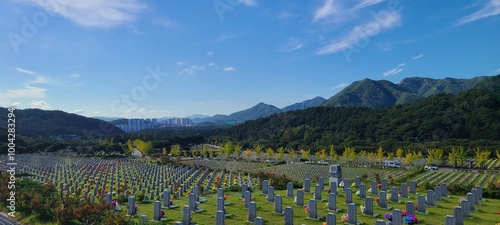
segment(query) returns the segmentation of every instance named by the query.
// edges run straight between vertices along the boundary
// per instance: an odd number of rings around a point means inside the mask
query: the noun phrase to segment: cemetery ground
[[[115,171],[120,174],[132,174],[136,180],[141,177],[145,179],[144,175],[140,170],[150,171],[148,168],[172,169],[172,173],[178,173],[179,184],[184,183],[189,183],[178,198],[172,197],[173,203],[180,207],[172,209],[163,209],[165,213],[164,222],[152,221],[154,213],[154,202],[157,198],[162,203],[162,198],[157,194],[154,200],[136,201],[138,208],[138,214],[147,216],[149,224],[173,224],[177,221],[182,221],[183,206],[189,205],[188,194],[196,183],[200,184],[200,193],[208,186],[206,194],[200,196],[206,198],[206,202],[201,202],[199,207],[203,211],[190,213],[194,224],[215,224],[217,208],[217,186],[225,187],[226,202],[231,203],[225,207],[229,216],[225,218],[225,224],[254,224],[247,221],[249,213],[242,200],[241,185],[246,182],[251,184],[251,197],[257,208],[256,216],[263,218],[265,224],[284,224],[284,215],[275,213],[274,203],[268,201],[255,174],[262,172],[270,173],[278,176],[285,175],[294,182],[293,195],[296,196],[298,190],[302,190],[304,179],[311,179],[310,189],[312,193],[304,193],[304,205],[308,204],[309,200],[315,198],[313,193],[320,177],[325,178],[324,188],[321,192],[321,200],[317,200],[317,214],[321,219],[310,219],[305,206],[297,206],[294,197],[287,197],[287,190],[275,190],[274,194],[282,196],[282,209],[292,206],[294,224],[323,224],[325,216],[329,213],[335,213],[337,224],[344,224],[341,217],[347,212],[346,193],[343,187],[337,187],[336,205],[339,211],[328,211],[328,190],[332,191],[328,181],[328,166],[324,165],[290,164],[276,165],[264,163],[259,163],[228,161],[198,160],[186,161],[185,165],[198,166],[205,166],[196,168],[177,165],[153,165],[149,162],[135,161],[122,168],[118,167]],[[375,217],[363,215],[359,206],[365,205],[365,201],[355,193],[360,189],[349,185],[352,190],[352,199],[356,206],[357,221],[367,224],[375,224],[376,220],[385,220],[384,215],[391,212],[395,209],[405,210],[406,203],[410,201],[417,205],[417,195],[427,196],[427,189],[432,189],[442,183],[447,183],[450,189],[456,184],[474,186],[482,186],[485,193],[489,184],[495,184],[498,190],[500,181],[500,174],[472,173],[448,171],[405,170],[355,167],[342,167],[344,178],[348,178],[354,186],[355,176],[359,178],[366,187],[366,196],[373,198],[373,212],[379,215]],[[80,163],[91,163],[92,167],[98,165],[107,168],[107,165],[117,165],[118,160],[121,164],[129,163],[122,160],[81,159],[81,158],[60,159],[56,157],[49,160],[55,160],[55,164],[47,163],[45,156],[26,157],[26,164],[33,163],[30,168],[22,172],[32,172],[38,175],[33,180],[42,181],[54,181],[56,187],[60,187],[60,183],[68,182],[68,178],[63,173],[71,174],[72,181],[79,180],[79,176],[88,174],[76,165]],[[454,207],[460,206],[460,199],[467,197],[464,193],[458,195],[452,194],[436,202],[436,207],[426,206],[427,214],[415,213],[421,224],[435,225],[444,224],[445,216],[454,214]],[[398,202],[392,202],[387,198],[387,205],[392,209],[381,209],[375,201],[379,195],[372,195],[368,190],[375,180],[379,185],[381,180],[386,180],[388,191],[394,186],[401,191],[401,183],[409,183],[414,180],[417,185],[417,194],[409,194],[409,198],[399,197]],[[464,218],[464,225],[471,225],[496,224],[500,223],[500,199],[486,198],[476,206],[476,211],[470,211],[470,218]],[[117,176],[104,174],[114,170],[96,170],[91,174],[103,181]],[[117,194],[112,196],[113,200],[117,199],[122,210],[116,213],[127,214],[127,202]],[[58,224],[54,221],[37,221],[29,217],[23,220],[27,224]],[[45,164],[45,170],[35,171],[36,165]],[[138,224],[140,216],[134,216],[131,221]],[[88,183],[80,184],[83,188],[91,183],[90,179]],[[270,179],[269,186],[277,185]],[[132,186],[128,186],[127,190],[132,192]],[[31,163],[27,160],[38,160]]]

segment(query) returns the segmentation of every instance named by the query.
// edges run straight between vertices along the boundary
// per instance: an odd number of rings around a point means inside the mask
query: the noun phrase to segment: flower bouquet
[[[404,223],[407,224],[418,224],[418,220],[417,217],[414,216],[416,215],[410,214],[404,217]]]
[[[344,213],[341,218],[341,222],[348,222],[348,214],[346,213]]]
[[[392,222],[393,216],[391,213],[386,213],[384,216],[385,220],[386,218],[387,220]]]

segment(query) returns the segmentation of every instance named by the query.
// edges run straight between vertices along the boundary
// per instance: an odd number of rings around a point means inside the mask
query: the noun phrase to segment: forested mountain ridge
[[[314,149],[325,148],[332,144],[343,146],[373,147],[380,146],[391,148],[395,146],[406,146],[416,143],[423,143],[442,142],[455,140],[456,144],[482,141],[483,143],[499,141],[500,133],[500,93],[498,88],[500,84],[500,75],[486,79],[472,88],[457,95],[443,93],[434,95],[417,102],[383,108],[357,107],[317,107],[273,115],[253,121],[248,121],[243,124],[227,129],[221,129],[214,132],[212,140],[226,136],[244,144],[259,143],[272,147],[284,146],[295,149],[302,148],[310,148]]]
[[[437,79],[418,77],[405,78],[397,84],[384,80],[374,81],[376,80],[366,79],[354,82],[335,95],[325,101],[322,105],[329,107],[339,107],[362,106],[378,108],[379,107],[386,107],[418,101],[430,96],[442,93],[447,93],[456,94],[469,89],[491,77],[480,76],[469,79],[461,79],[451,78]]]

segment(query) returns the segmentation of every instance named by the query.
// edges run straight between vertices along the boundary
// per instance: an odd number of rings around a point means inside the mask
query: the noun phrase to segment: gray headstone
[[[447,184],[445,183],[441,183],[440,185],[441,189],[441,193],[442,197],[448,197],[447,188]]]
[[[274,202],[274,188],[273,186],[269,186],[268,189],[267,201],[272,202]]]
[[[264,194],[268,194],[268,180],[263,180],[262,183],[262,188],[261,186],[262,190],[263,195]]]
[[[448,215],[446,216],[445,217],[445,223],[443,224],[448,225],[455,225],[455,220],[453,216],[449,215]]]
[[[410,184],[410,188],[409,193],[412,194],[416,194],[416,183],[415,181],[411,181]]]
[[[191,213],[190,206],[184,206],[183,209],[182,220],[182,224],[185,225],[190,225],[191,223]]]
[[[310,181],[309,179],[305,179],[304,182],[304,192],[306,193],[310,193]]]
[[[406,201],[406,209],[407,215],[410,214],[416,215],[415,214],[415,210],[414,206],[415,207],[413,202],[412,201],[408,201],[407,203]]]
[[[192,192],[191,194],[190,192],[188,200],[189,202],[189,206],[191,211],[196,211],[197,209],[196,201],[195,196]]]
[[[479,202],[478,191],[475,187],[474,189],[473,187],[472,192],[474,205],[479,205]]]
[[[361,183],[361,178],[358,176],[356,176],[354,182],[355,186],[353,187],[358,188],[359,188]]]
[[[338,193],[337,188],[337,183],[335,182],[330,182],[330,193],[336,194]]]
[[[164,207],[169,208],[170,206],[170,192],[168,191],[164,191],[163,196],[163,205]]]
[[[247,191],[246,191],[244,195],[244,207],[247,208],[248,208],[249,204],[252,200],[251,199],[251,192]]]
[[[406,183],[402,183],[401,186],[401,197],[404,198],[408,198],[408,188]]]
[[[111,193],[107,193],[105,196],[105,200],[107,204],[111,204],[112,198],[112,194]]]
[[[392,214],[393,214],[392,224],[395,225],[402,225],[403,223],[402,213],[401,210],[397,209],[394,209]]]
[[[223,198],[224,198],[224,189],[222,188],[218,188],[218,195],[216,196]]]
[[[381,191],[387,191],[387,181],[384,177],[381,181]]]
[[[285,214],[284,218],[285,222],[285,225],[294,225],[293,214],[293,208],[291,207],[286,207],[285,210]]]
[[[353,202],[352,195],[352,189],[350,188],[348,188],[345,190],[346,194],[345,203],[348,204],[352,203]]]
[[[135,205],[135,196],[131,196],[133,197],[129,197],[128,200],[128,215],[135,215],[134,209]]]
[[[317,219],[317,207],[316,200],[314,199],[310,199],[309,202],[309,214],[308,212],[309,218],[313,219]]]
[[[330,175],[329,182],[336,182],[334,183],[339,184],[342,180],[342,170],[340,165],[338,164],[333,164],[335,165],[330,165],[330,167],[329,171]]]
[[[276,195],[274,201],[274,212],[276,213],[281,214],[283,213],[282,206],[282,196],[278,195]]]
[[[366,198],[366,186],[364,184],[360,184],[359,189],[360,193],[359,197],[363,199],[364,198]]]
[[[148,223],[148,219],[147,215],[142,215],[140,216],[139,225],[147,225]]]
[[[292,182],[288,182],[287,185],[287,197],[294,197],[293,192],[293,184]]]
[[[296,202],[297,206],[304,206],[304,194],[302,190],[300,189],[298,189],[297,192]]]
[[[377,220],[376,219],[375,225],[386,225],[385,221],[383,220],[379,220],[381,219]]]
[[[377,195],[377,183],[374,181],[372,181],[371,184],[371,194],[376,195]]]
[[[386,209],[388,208],[387,205],[387,196],[385,191],[381,191],[379,194],[379,207],[382,208]]]
[[[460,203],[460,205],[463,211],[463,217],[466,218],[470,217],[470,212],[469,208],[470,209],[468,205],[468,201],[466,200],[462,200]]]
[[[248,188],[247,184],[243,184],[241,185],[242,191],[241,199],[242,198],[243,200],[244,196],[244,194],[247,190],[248,192]]]
[[[225,225],[225,214],[223,210],[217,210],[216,215],[216,225]]]
[[[364,212],[361,213],[364,213],[366,215],[373,216],[374,213],[373,208],[373,199],[371,197],[367,197],[366,199],[365,197],[365,207]]]
[[[193,188],[193,192],[195,196],[195,198],[198,202],[199,200],[199,187],[195,185]]]
[[[255,219],[257,215],[256,212],[257,214],[256,208],[257,210],[256,203],[254,202],[250,202],[248,210],[248,221],[254,222]]]
[[[357,222],[356,207],[355,203],[350,203],[348,206],[348,223],[351,224],[357,224]]]
[[[326,217],[326,221],[327,225],[336,225],[336,215],[333,213],[328,213]]]
[[[464,223],[463,211],[461,207],[459,206],[455,206],[454,209],[454,215],[453,215],[455,222],[456,225],[463,225]]]
[[[391,202],[396,203],[400,202],[399,201],[398,196],[398,189],[396,187],[392,187],[391,190],[391,199],[390,197]]]
[[[318,181],[319,187],[320,185],[321,190],[324,190],[324,183],[325,179],[322,177],[320,177]]]
[[[434,197],[435,195],[433,190],[427,190],[427,206],[431,206],[432,207],[436,206],[435,204]]]
[[[350,188],[350,180],[346,178],[344,178],[343,181],[344,181],[344,185],[343,189],[345,192],[347,188]]]
[[[222,197],[218,197],[217,199],[217,203],[216,204],[217,210],[225,211],[224,210],[224,199]]]
[[[468,202],[467,204],[469,207],[469,211],[475,211],[474,199],[472,198],[474,198],[472,193],[468,192],[470,193],[467,193],[466,197]]]
[[[336,205],[336,194],[331,193],[329,194],[328,209],[330,210],[334,210],[335,212],[337,208]]]
[[[161,208],[161,202],[159,201],[155,201],[153,207],[154,212],[153,215],[153,220],[158,221],[162,220],[161,219],[161,214],[160,216]]]
[[[483,191],[481,186],[477,186],[476,188],[478,191],[478,200],[481,201],[483,200]]]
[[[321,200],[321,189],[319,185],[318,184],[315,186],[314,199],[319,200]]]
[[[434,189],[435,199],[435,201],[441,201],[442,194],[441,193],[441,188],[440,186],[436,186]]]
[[[425,197],[421,195],[419,195],[418,198],[417,203],[418,207],[417,209],[419,213],[424,213],[425,215],[426,211],[426,206]]]
[[[264,225],[264,221],[262,217],[256,217],[254,221],[254,225]]]

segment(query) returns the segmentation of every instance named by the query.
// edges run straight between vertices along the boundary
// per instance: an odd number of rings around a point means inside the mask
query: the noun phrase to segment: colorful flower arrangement
[[[165,211],[163,210],[161,210],[160,213],[160,218],[161,218],[165,215]]]
[[[381,189],[382,185],[383,184],[378,183],[380,184],[377,184],[377,188],[380,189]]]
[[[404,217],[404,223],[407,224],[417,224],[419,223],[418,219],[415,215],[411,214],[410,214]]]
[[[376,197],[375,200],[376,203],[379,203],[380,200],[379,197]]]
[[[464,200],[466,200],[466,199],[462,197],[459,199],[459,203],[460,203]]]
[[[346,213],[344,213],[341,218],[341,222],[348,222],[348,214]]]
[[[391,213],[385,213],[384,218],[387,219],[387,220],[392,222],[393,216]]]
[[[132,211],[133,215],[137,214],[138,209],[138,205],[135,205],[133,209],[133,213]]]
[[[224,200],[227,200],[228,196],[229,195],[224,195]]]
[[[365,212],[365,208],[367,208],[363,205],[360,205],[361,214],[362,212],[364,215]]]
[[[406,210],[402,210],[401,213],[403,217],[406,216],[407,212],[406,214]]]
[[[116,200],[112,200],[111,203],[111,204],[115,209],[117,206],[117,201]]]
[[[330,195],[331,190],[329,187],[327,190],[328,195],[329,193]]]
[[[308,213],[309,211],[309,205],[306,205],[304,209],[305,213]]]

